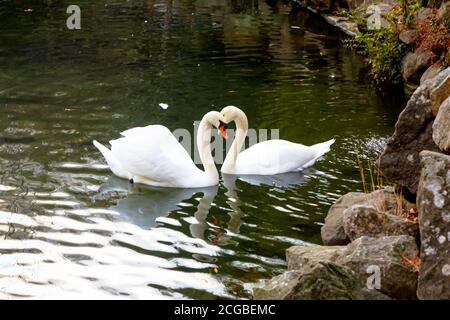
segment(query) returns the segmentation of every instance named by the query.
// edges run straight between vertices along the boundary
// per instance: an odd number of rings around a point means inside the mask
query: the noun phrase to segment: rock
[[[427,7],[423,7],[425,8],[421,8],[416,12],[415,17],[415,19],[416,23],[420,24],[424,22],[428,19],[433,17],[434,14],[432,9]]]
[[[434,142],[432,136],[432,126],[434,118],[431,108],[430,91],[439,86],[442,82],[450,73],[450,66],[434,78],[426,81],[415,91],[409,100],[406,107],[401,113],[395,126],[395,131],[378,160],[378,165],[382,173],[390,182],[404,186],[414,195],[417,191],[417,187],[420,176],[421,167],[419,157],[419,153],[424,150],[438,151],[438,148]]]
[[[413,30],[408,30],[402,31],[399,35],[399,40],[408,45],[410,45],[416,42],[419,38],[420,34],[419,30],[411,29]]]
[[[390,10],[391,6],[387,4],[379,3],[381,4],[377,4],[371,5],[369,6],[366,11],[367,23],[367,29],[370,30],[377,30],[381,28],[388,28],[390,27],[390,23],[384,18],[383,18],[382,14],[387,12]]]
[[[286,256],[288,264],[288,270],[299,270],[309,266],[307,265],[315,265],[320,262],[335,262],[341,256],[346,249],[346,246],[292,246],[286,250]]]
[[[427,151],[420,152],[421,162],[423,166],[419,184],[417,201],[419,214],[419,222],[421,238],[421,261],[419,273],[418,291],[417,292],[419,299],[450,299],[450,189],[450,156],[439,153]]]
[[[446,1],[448,2],[442,2],[442,3],[436,15],[436,17],[438,20],[440,22],[447,25],[450,25],[450,1]]]
[[[437,115],[442,102],[450,96],[450,74],[448,74],[446,78],[438,85],[434,88],[431,91],[430,98],[431,96],[432,111],[435,116]]]
[[[407,82],[417,84],[420,82],[420,78],[425,70],[431,65],[434,55],[431,51],[424,48],[417,48],[414,52],[410,52],[405,55],[402,60],[401,64],[401,68],[403,79]]]
[[[420,79],[420,84],[421,84],[425,81],[433,78],[436,76],[446,68],[446,63],[445,63],[442,61],[438,61],[429,67],[423,74]]]
[[[437,116],[433,124],[433,132],[432,136],[434,141],[442,151],[450,152],[450,96],[442,104],[440,108]]]
[[[329,11],[332,7],[332,1],[330,0],[303,0],[302,3],[307,6],[318,11]]]
[[[321,16],[330,24],[338,28],[345,33],[351,36],[355,36],[358,32],[358,23],[356,22],[351,21],[347,18],[346,18],[338,16],[327,15],[325,14]]]
[[[357,192],[348,193],[337,200],[330,208],[321,231],[322,240],[325,245],[344,245],[357,238],[364,235],[378,237],[403,234],[418,237],[418,224],[398,216],[415,206],[408,202],[401,196],[396,194],[392,188],[385,188],[368,194]]]
[[[417,277],[417,270],[413,268],[415,267],[404,263],[404,258],[412,259],[418,256],[419,251],[415,239],[412,237],[403,235],[378,238],[361,237],[346,246],[295,246],[288,249],[287,252],[288,270],[292,271],[297,270],[311,269],[314,266],[320,263],[332,263],[342,267],[348,267],[364,278],[366,283],[370,280],[369,277],[378,269],[380,277],[379,286],[379,291],[391,297],[401,299],[416,299]]]
[[[353,10],[359,8],[365,8],[371,5],[376,4],[387,4],[392,5],[396,4],[396,0],[343,0],[343,3],[347,5],[348,9]]]
[[[325,245],[344,245],[350,242],[350,240],[346,234],[343,225],[342,216],[343,218],[343,211],[355,204],[363,202],[366,198],[366,194],[358,192],[352,192],[346,194],[338,199],[330,208],[326,217],[324,226],[321,229],[321,234],[322,240]]]
[[[394,299],[416,299],[417,280],[418,274],[414,267],[403,262],[404,258],[411,259],[418,256],[419,251],[414,237],[402,235],[379,238],[361,237],[349,244],[342,257],[336,260],[337,264],[349,267],[356,272],[360,274],[366,274],[371,273],[367,270],[374,270],[374,268],[379,268],[381,277],[380,286],[382,287],[378,290]]]
[[[271,279],[261,281],[261,282],[253,286],[253,300],[282,300],[293,299],[292,297],[295,293],[296,288],[301,280],[302,272],[298,271],[289,271],[282,274]]]
[[[309,268],[305,268],[301,270],[289,271],[259,285],[254,286],[253,291],[255,300],[351,300],[363,300],[367,299],[374,300],[386,300],[390,298],[375,290],[368,289],[363,278],[349,268],[340,266],[329,262],[321,262]]]
[[[344,211],[344,215],[343,219],[345,231],[348,237],[352,240],[356,239],[362,236],[379,237],[401,235],[408,235],[418,239],[419,231],[418,224],[395,215],[390,214],[386,212],[382,212],[373,206],[360,205],[356,205]]]

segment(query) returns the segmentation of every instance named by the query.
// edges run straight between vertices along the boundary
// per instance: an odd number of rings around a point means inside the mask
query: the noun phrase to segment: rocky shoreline
[[[377,162],[380,173],[395,186],[375,188],[371,193],[352,192],[344,195],[331,206],[321,231],[323,246],[293,246],[286,251],[288,271],[272,279],[263,281],[254,286],[254,299],[450,299],[450,66],[431,79],[426,80],[416,89],[398,118],[394,133]]]
[[[328,23],[336,27],[351,38],[359,39],[358,46],[362,47],[360,51],[369,55],[369,72],[379,85],[386,85],[403,83],[406,92],[410,94],[421,84],[426,80],[434,77],[450,65],[450,1],[428,1],[376,0],[343,0],[339,1],[325,0],[291,0],[292,6],[303,8],[321,16]],[[381,35],[386,35],[382,32],[392,33],[393,37],[389,40],[394,42],[386,53],[386,57],[382,57],[383,52],[376,57],[370,57],[369,43],[379,43],[375,33],[379,31]],[[389,70],[389,64],[394,67],[395,71]],[[383,63],[387,66],[379,66]],[[374,39],[370,39],[373,35]]]

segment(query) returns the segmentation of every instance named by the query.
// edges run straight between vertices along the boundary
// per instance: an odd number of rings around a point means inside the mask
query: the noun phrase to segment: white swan
[[[311,146],[306,146],[284,140],[275,139],[258,143],[240,153],[248,130],[248,121],[244,112],[239,108],[232,106],[227,106],[220,111],[224,118],[225,123],[235,121],[236,125],[236,133],[235,138],[221,168],[221,172],[226,174],[271,175],[301,170],[314,164],[319,158],[330,150],[330,146],[335,142],[335,138],[331,140]],[[226,124],[221,124],[220,125],[221,130],[226,129]]]
[[[197,135],[197,144],[204,171],[197,168],[188,153],[166,127],[161,125],[151,125],[144,127],[138,127],[127,130],[121,133],[122,137],[118,139],[110,141],[111,150],[94,140],[94,144],[103,155],[113,173],[121,178],[128,179],[132,182],[161,187],[196,188],[217,185],[219,180],[219,175],[212,156],[210,143],[212,126],[219,128],[222,117],[218,111],[211,111],[204,116],[199,125]],[[222,126],[222,133],[225,133]]]

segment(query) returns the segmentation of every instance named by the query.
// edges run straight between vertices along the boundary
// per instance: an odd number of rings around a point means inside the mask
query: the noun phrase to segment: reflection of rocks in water
[[[259,2],[264,2],[262,1],[254,0],[250,1],[246,0],[230,0],[231,12],[234,13],[244,14],[243,13],[249,14],[253,14],[258,12],[259,4]]]
[[[1,239],[6,240],[20,240],[31,239],[33,236],[35,232],[32,227],[29,227],[18,224],[10,223],[4,224],[0,222],[0,235]],[[7,214],[14,214],[12,213],[4,212],[0,212],[0,215]]]

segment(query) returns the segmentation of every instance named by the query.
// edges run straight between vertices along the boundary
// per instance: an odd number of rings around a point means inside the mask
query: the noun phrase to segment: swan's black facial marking
[[[226,129],[228,128],[228,123],[225,122],[221,120],[219,120],[219,130],[221,127],[225,127],[223,128]]]
[[[130,184],[134,184],[134,179],[132,178],[129,180]]]
[[[219,132],[225,140],[226,138],[227,140],[227,133],[226,129],[228,128],[228,124],[224,122],[221,120],[219,120],[219,125],[218,130],[219,128]]]

